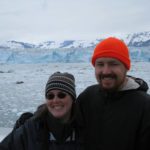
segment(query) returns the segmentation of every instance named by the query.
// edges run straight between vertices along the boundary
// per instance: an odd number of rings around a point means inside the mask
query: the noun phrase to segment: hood
[[[127,82],[121,90],[120,88],[120,91],[133,90],[135,89],[147,92],[149,88],[148,85],[143,79],[134,77],[132,76],[127,76]]]

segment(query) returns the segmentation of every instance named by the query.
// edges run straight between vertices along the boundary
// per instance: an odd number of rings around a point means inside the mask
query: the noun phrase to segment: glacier
[[[6,49],[0,48],[0,63],[3,64],[27,64],[46,63],[54,63],[58,62],[67,63],[80,63],[84,62],[85,63],[90,62],[94,47],[89,47],[85,48],[81,47],[82,48],[65,48],[47,49],[39,49],[35,48],[23,49]],[[132,45],[129,49],[132,62],[133,61],[141,61],[150,62],[150,47],[133,47]]]
[[[1,42],[0,40],[0,63],[3,64],[26,64],[47,63],[55,63],[59,62],[64,63],[79,63],[83,62],[86,63],[90,62],[93,51],[96,44],[103,40],[105,38],[98,38],[100,39],[88,40],[73,40],[55,41],[51,41],[51,40],[36,44],[19,41],[14,41],[16,40]],[[128,45],[130,54],[131,56],[131,60],[134,61],[150,62],[150,31],[145,31],[147,32],[143,32],[135,33],[117,37],[121,39]]]

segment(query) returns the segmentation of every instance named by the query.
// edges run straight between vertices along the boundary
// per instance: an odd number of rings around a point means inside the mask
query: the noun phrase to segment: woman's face
[[[62,119],[63,123],[64,122],[68,121],[71,115],[71,112],[73,101],[72,97],[67,93],[61,90],[52,90],[48,92],[46,96],[46,103],[49,111],[54,117],[58,119]]]

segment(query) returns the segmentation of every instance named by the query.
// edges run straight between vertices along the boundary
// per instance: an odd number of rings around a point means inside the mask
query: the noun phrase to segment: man
[[[85,139],[86,145],[86,149],[91,150],[150,150],[150,96],[146,92],[148,88],[146,83],[142,80],[127,76],[127,73],[130,68],[130,61],[128,48],[124,42],[116,38],[111,37],[104,40],[97,45],[94,51],[92,58],[92,63],[95,68],[95,74],[98,84],[89,87],[82,92],[79,96],[77,102],[78,107],[79,111],[79,116],[80,124],[82,120],[84,124],[83,132]]]

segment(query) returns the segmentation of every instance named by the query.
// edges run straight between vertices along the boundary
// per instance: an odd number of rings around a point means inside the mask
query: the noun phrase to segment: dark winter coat
[[[0,150],[82,150],[82,142],[80,142],[77,129],[73,119],[68,123],[64,124],[60,123],[60,121],[52,117],[53,116],[48,113],[48,111],[42,110],[43,108],[39,110],[38,110],[35,115],[26,121],[25,124],[18,128],[14,130],[1,142],[0,146]]]
[[[33,113],[29,112],[26,112],[24,113],[19,117],[14,126],[13,130],[15,130],[24,124],[27,120],[33,116]]]
[[[77,101],[78,103],[78,107],[79,111],[78,118],[80,118],[80,122],[82,121],[84,128],[83,127],[86,146],[86,150],[150,150],[150,96],[146,92],[148,88],[146,83],[139,79],[134,80],[130,78],[129,83],[122,90],[115,93],[107,93],[101,90],[99,85],[94,85],[87,88],[84,92],[80,94]]]

